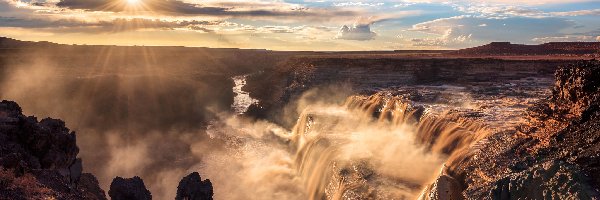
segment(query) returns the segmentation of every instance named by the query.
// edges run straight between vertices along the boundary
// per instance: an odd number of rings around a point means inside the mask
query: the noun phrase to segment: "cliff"
[[[284,62],[268,70],[254,74],[248,77],[248,83],[243,89],[249,93],[254,98],[259,100],[261,104],[250,107],[248,115],[263,118],[270,118],[278,122],[280,113],[283,107],[310,89],[335,85],[343,85],[352,89],[354,94],[371,94],[386,89],[399,90],[410,88],[412,93],[423,93],[423,88],[417,88],[423,85],[438,87],[446,85],[451,85],[463,87],[470,91],[465,92],[481,96],[492,96],[508,91],[515,93],[526,93],[532,88],[526,88],[532,86],[546,88],[552,85],[551,77],[557,66],[566,64],[573,61],[557,60],[518,60],[484,59],[475,58],[469,59],[436,58],[432,59],[423,58],[415,59],[404,58],[400,59],[385,58],[379,59],[323,58],[298,57]],[[523,80],[516,85],[505,86],[519,80]],[[523,85],[520,92],[513,91]],[[541,98],[540,94],[533,94],[537,98]],[[432,98],[439,99],[439,95]]]

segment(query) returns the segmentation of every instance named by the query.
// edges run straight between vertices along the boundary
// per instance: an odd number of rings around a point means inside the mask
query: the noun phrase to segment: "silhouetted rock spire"
[[[212,184],[209,179],[202,181],[202,180],[198,172],[193,172],[181,180],[177,189],[177,193],[176,200],[213,200],[213,189]]]
[[[113,180],[110,186],[110,189],[108,193],[112,200],[151,200],[152,196],[149,190],[147,190],[145,185],[143,181],[140,177],[136,176],[132,178],[127,178],[117,177]]]

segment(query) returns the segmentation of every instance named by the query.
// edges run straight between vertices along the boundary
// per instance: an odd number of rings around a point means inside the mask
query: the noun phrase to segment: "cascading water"
[[[242,90],[242,89],[246,84],[246,79],[248,75],[243,75],[239,76],[236,76],[232,78],[234,82],[235,86],[233,88],[233,92],[235,93],[234,102],[232,106],[233,110],[238,114],[242,114],[242,113],[246,112],[249,106],[255,103],[259,103],[257,102],[259,101],[251,97],[250,96],[248,92]]]
[[[444,163],[450,167],[464,158],[470,146],[487,135],[486,128],[475,123],[454,119],[444,115],[438,116],[428,113],[426,108],[412,105],[399,97],[380,93],[370,96],[350,96],[344,104],[336,105],[316,103],[305,108],[299,117],[295,126],[289,131],[269,122],[250,122],[237,118],[229,118],[220,125],[217,137],[226,138],[231,147],[229,152],[207,159],[205,168],[209,177],[223,177],[224,180],[215,180],[215,195],[219,196],[219,186],[226,193],[236,190],[232,185],[219,185],[220,181],[238,183],[238,187],[251,186],[256,188],[247,194],[227,195],[220,196],[224,199],[274,199],[415,199],[428,184],[436,177]]]

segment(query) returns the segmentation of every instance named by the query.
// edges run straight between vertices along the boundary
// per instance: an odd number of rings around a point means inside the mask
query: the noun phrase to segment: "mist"
[[[24,113],[42,118],[50,117],[64,120],[69,128],[77,132],[77,141],[84,164],[84,169],[96,175],[103,189],[107,191],[111,181],[116,176],[127,177],[138,176],[142,177],[156,199],[172,199],[175,195],[174,188],[182,177],[193,171],[192,167],[199,164],[203,155],[221,149],[220,141],[207,142],[206,129],[209,119],[214,118],[218,112],[229,112],[233,99],[233,81],[226,75],[206,72],[200,68],[194,73],[181,73],[182,68],[189,66],[182,63],[183,67],[164,69],[157,63],[150,63],[142,68],[134,66],[124,60],[113,58],[102,62],[105,67],[84,66],[93,62],[80,62],[67,59],[79,58],[75,56],[62,58],[52,54],[35,52],[30,54],[19,53],[20,59],[12,59],[2,66],[4,73],[0,83],[0,98],[17,101],[24,109]],[[131,55],[130,59],[140,58]]]
[[[96,175],[103,189],[107,190],[112,179],[117,176],[126,177],[141,176],[156,199],[173,199],[180,178],[196,170],[205,178],[212,179],[216,199],[304,199],[341,198],[340,195],[355,195],[372,191],[370,198],[416,198],[424,187],[438,174],[444,163],[458,149],[467,147],[477,140],[468,135],[479,130],[469,130],[466,125],[432,117],[420,122],[415,112],[419,110],[402,100],[381,94],[370,96],[355,96],[351,86],[340,84],[315,88],[305,92],[282,108],[278,122],[247,118],[239,114],[241,105],[256,103],[252,100],[235,98],[234,90],[240,94],[240,73],[248,73],[243,68],[234,73],[215,62],[209,67],[193,69],[194,63],[182,63],[181,67],[163,67],[160,62],[150,59],[140,63],[129,61],[140,56],[109,56],[99,61],[99,67],[87,68],[88,61],[67,61],[57,55],[33,53],[23,57],[31,59],[15,59],[3,67],[5,74],[0,83],[1,97],[19,102],[26,114],[63,119],[70,128],[77,132],[77,140],[85,170]]]

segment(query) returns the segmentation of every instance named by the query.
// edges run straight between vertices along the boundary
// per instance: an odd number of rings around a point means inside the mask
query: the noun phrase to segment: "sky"
[[[65,44],[77,44],[213,47],[283,50],[315,50],[320,51],[371,50],[436,49],[455,49],[476,46],[495,41],[506,41],[514,43],[531,44],[560,41],[600,41],[600,0],[518,0],[506,1],[458,0],[454,1],[432,0],[393,0],[371,1],[319,0],[226,0],[222,1],[210,0],[0,0],[0,36],[30,41],[48,41]]]

